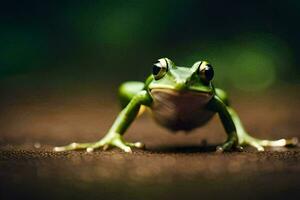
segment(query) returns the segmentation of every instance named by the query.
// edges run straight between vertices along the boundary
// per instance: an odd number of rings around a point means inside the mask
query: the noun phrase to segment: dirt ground
[[[137,119],[131,127],[125,137],[128,141],[143,141],[146,145],[146,150],[136,150],[131,154],[127,154],[115,149],[90,153],[82,151],[56,153],[52,151],[53,146],[67,144],[74,141],[78,142],[95,141],[105,134],[119,110],[115,95],[108,92],[100,94],[96,91],[69,94],[64,91],[45,93],[37,90],[30,93],[22,91],[2,91],[0,125],[0,199],[101,199],[218,199],[222,198],[243,199],[281,199],[289,197],[300,198],[300,148],[286,149],[287,148],[269,149],[264,152],[257,152],[251,148],[246,148],[244,152],[236,152],[220,154],[214,152],[215,146],[225,140],[225,133],[217,116],[207,125],[188,134],[180,133],[173,134],[155,124],[149,113]],[[273,139],[287,137],[300,136],[300,112],[299,87],[287,90],[280,89],[258,94],[233,94],[232,101],[247,129],[254,136]]]

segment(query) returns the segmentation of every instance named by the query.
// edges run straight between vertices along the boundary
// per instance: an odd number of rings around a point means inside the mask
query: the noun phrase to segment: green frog
[[[255,148],[259,151],[264,151],[265,147],[295,146],[298,142],[297,138],[273,140],[263,140],[250,136],[244,128],[239,117],[229,103],[228,96],[224,90],[214,87],[212,80],[214,76],[213,66],[206,61],[199,61],[195,63],[190,67],[184,67],[176,66],[169,58],[162,58],[153,64],[152,74],[147,78],[145,82],[126,82],[121,85],[119,89],[119,94],[122,106],[122,110],[105,136],[97,142],[89,143],[72,143],[66,146],[55,147],[53,151],[62,151],[84,149],[88,152],[92,152],[96,149],[101,147],[105,150],[111,147],[117,147],[126,152],[132,152],[132,148],[145,148],[144,144],[140,142],[128,142],[124,140],[123,135],[134,120],[139,115],[148,107],[152,112],[155,121],[162,126],[174,132],[179,131],[184,131],[188,132],[204,125],[217,113],[218,114],[227,134],[227,140],[216,148],[216,152],[221,152],[235,150],[241,150],[243,146],[249,145]]]

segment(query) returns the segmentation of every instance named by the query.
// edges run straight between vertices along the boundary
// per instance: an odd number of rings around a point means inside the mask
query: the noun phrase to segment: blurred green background
[[[0,11],[0,82],[2,88],[23,88],[30,87],[49,88],[72,87],[76,88],[98,86],[105,84],[117,84],[126,80],[143,80],[151,72],[152,62],[161,57],[170,57],[177,65],[190,66],[198,60],[208,60],[215,68],[216,73],[215,82],[222,87],[230,87],[245,91],[260,91],[279,85],[292,85],[299,84],[300,44],[299,34],[300,2],[296,0],[286,1],[211,1],[187,0],[183,1],[165,0],[139,1],[78,1],[74,0],[48,1],[12,1],[1,2]]]

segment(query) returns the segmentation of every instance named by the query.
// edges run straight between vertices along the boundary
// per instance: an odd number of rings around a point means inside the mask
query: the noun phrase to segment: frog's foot
[[[264,147],[285,147],[289,146],[292,147],[297,146],[298,142],[298,138],[285,139],[273,140],[263,140],[252,137],[252,136],[247,135],[241,138],[239,142],[242,145],[248,145],[252,146],[258,150],[259,151],[264,151]]]
[[[145,146],[143,143],[137,142],[133,143],[125,142],[121,135],[119,134],[112,134],[112,136],[107,136],[100,140],[100,141],[92,143],[72,143],[68,145],[59,147],[55,147],[54,150],[55,151],[57,152],[75,150],[86,149],[87,152],[93,152],[94,150],[102,147],[104,151],[111,147],[117,147],[124,151],[128,153],[132,153],[131,147],[140,148],[145,148]]]
[[[237,138],[238,137],[233,136],[235,137],[230,138],[225,142],[221,145],[216,147],[216,152],[221,153],[221,152],[230,151],[236,150],[241,151],[243,148],[242,147],[238,145]]]

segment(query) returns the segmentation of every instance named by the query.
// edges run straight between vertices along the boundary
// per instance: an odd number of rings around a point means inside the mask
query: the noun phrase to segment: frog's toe
[[[224,148],[221,146],[217,146],[216,148],[216,152],[219,153],[223,153],[224,152]]]
[[[241,152],[245,149],[243,147],[239,145],[235,146],[236,145],[229,143],[229,144],[227,143],[222,144],[224,145],[217,146],[216,151],[218,153],[220,153],[228,151],[237,151]]]
[[[132,153],[132,149],[130,147],[126,146],[122,147],[119,148],[121,149],[127,153]]]
[[[74,143],[76,142],[72,143],[68,145],[64,146],[54,147],[53,150],[57,152],[67,151],[74,150],[84,149],[91,145],[91,143]]]
[[[95,148],[89,147],[87,149],[86,147],[86,152],[91,153],[95,150],[93,149]]]
[[[260,152],[264,151],[264,147],[257,142],[256,141],[253,141],[249,142],[249,145],[252,146],[258,150],[256,151],[260,151]]]
[[[106,144],[105,144],[102,149],[105,151],[107,151],[110,147],[110,145]]]
[[[254,147],[259,151],[264,151],[264,147],[294,147],[298,145],[298,138],[295,137],[290,139],[269,140],[263,140],[248,136],[243,138],[243,142],[241,142],[245,145],[249,145]]]
[[[299,141],[297,137],[294,137],[290,139],[286,139],[286,145],[284,146],[293,146],[291,147],[298,146],[299,145]]]
[[[61,152],[66,150],[65,149],[64,147],[55,147],[54,146],[53,151],[57,152]]]
[[[236,145],[236,150],[240,152],[244,151],[244,148],[242,146],[238,145],[237,147]]]
[[[104,151],[105,150],[109,149],[111,147],[115,147],[119,148],[124,151],[128,153],[132,153],[131,147],[138,148],[145,148],[145,146],[143,143],[139,142],[132,143],[126,142],[124,140],[121,135],[117,134],[114,134],[109,137],[106,137],[102,139],[99,141],[92,143],[72,143],[68,145],[59,147],[55,147],[54,150],[55,151],[57,152],[74,150],[85,149],[88,153],[92,153],[95,149],[101,148],[102,147]]]
[[[298,138],[294,137],[290,139],[282,139],[273,141],[267,140],[262,140],[261,142],[263,146],[278,147],[288,146],[293,147],[298,145]]]
[[[119,148],[127,153],[132,153],[131,147],[127,144],[121,140],[115,140],[113,144],[115,146]]]
[[[264,140],[256,139],[256,142],[262,146],[265,147],[294,147],[298,145],[298,138],[294,137],[295,138],[287,139],[271,140]]]
[[[127,146],[128,144],[128,146],[137,148],[141,149],[145,149],[145,144],[140,142],[137,142],[133,143],[126,143]]]
[[[236,147],[235,142],[234,140],[230,140],[228,141],[223,144],[219,146],[217,146],[216,151],[216,152],[220,153],[228,151],[231,151]]]

